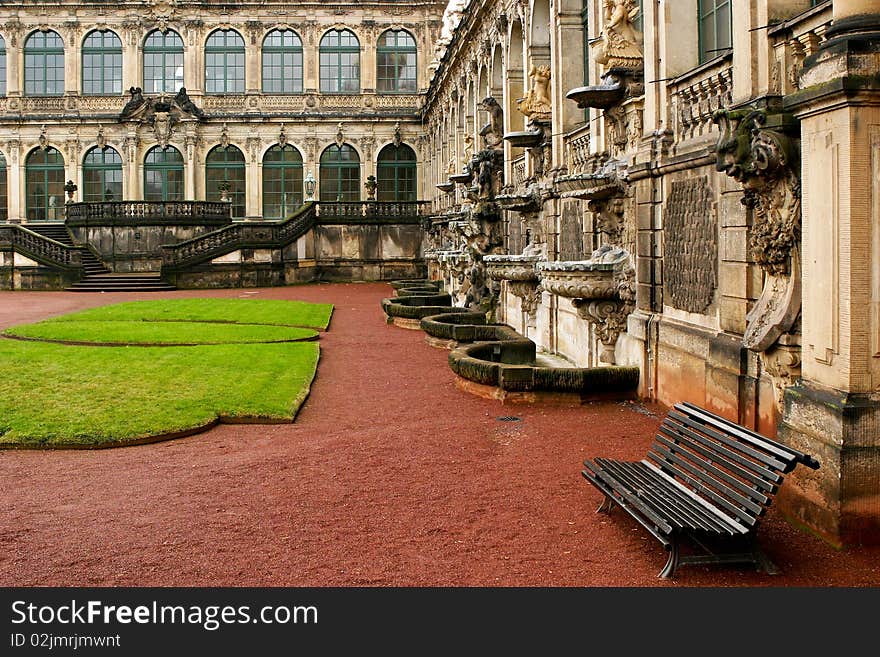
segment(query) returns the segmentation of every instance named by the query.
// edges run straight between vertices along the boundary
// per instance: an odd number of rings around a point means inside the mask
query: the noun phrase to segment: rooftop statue
[[[633,21],[640,11],[639,4],[634,0],[604,0],[605,18],[604,28],[601,36],[602,42],[598,47],[595,61],[609,69],[617,68],[634,69],[641,69],[643,65],[642,36],[634,27]]]

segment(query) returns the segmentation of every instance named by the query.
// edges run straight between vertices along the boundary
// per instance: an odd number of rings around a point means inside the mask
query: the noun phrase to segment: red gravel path
[[[253,290],[177,292],[162,296],[210,296],[297,299],[335,303],[336,309],[329,332],[322,336],[322,357],[311,395],[294,424],[275,426],[222,426],[201,435],[154,445],[90,452],[0,452],[0,586],[154,586],[497,585],[510,586],[802,586],[880,586],[880,548],[839,551],[790,526],[772,509],[762,529],[763,545],[784,574],[772,577],[739,567],[683,567],[673,583],[655,578],[666,558],[659,544],[618,509],[610,518],[593,513],[601,496],[580,477],[581,459],[592,454],[635,459],[644,455],[664,408],[613,403],[584,406],[505,406],[458,391],[446,362],[447,352],[425,345],[422,333],[385,325],[378,301],[390,291],[383,284],[336,284]],[[86,307],[156,295],[41,293],[0,293],[0,328]],[[523,422],[501,423],[497,417],[516,414]]]

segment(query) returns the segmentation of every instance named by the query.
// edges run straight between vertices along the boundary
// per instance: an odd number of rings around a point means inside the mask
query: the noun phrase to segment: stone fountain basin
[[[505,134],[503,139],[515,147],[532,148],[541,145],[544,140],[544,135],[542,131],[516,131]]]
[[[500,194],[495,197],[495,201],[499,207],[505,210],[529,212],[534,212],[540,210],[542,205],[540,196],[532,193],[526,193],[522,194]]]
[[[442,191],[447,193],[453,190],[455,186],[453,182],[443,182],[445,183],[440,183],[434,186]]]
[[[580,109],[594,108],[606,110],[618,104],[623,100],[625,93],[625,88],[619,81],[615,83],[596,85],[574,88],[567,92],[566,98],[575,101]]]
[[[541,256],[533,255],[488,255],[483,258],[488,276],[494,280],[499,281],[503,280],[523,282],[531,282],[538,283],[539,277],[536,265],[542,260]]]
[[[472,174],[470,172],[465,173],[461,173],[448,175],[448,179],[453,183],[458,183],[465,184],[470,182],[472,178]]]
[[[599,200],[607,198],[621,191],[621,183],[618,177],[614,175],[581,173],[568,175],[558,176],[553,180],[560,193],[573,196],[575,192],[578,198],[593,200]]]
[[[543,290],[565,298],[595,300],[619,298],[617,274],[627,266],[629,255],[621,249],[612,249],[597,257],[598,250],[590,260],[574,261],[540,262],[536,266]]]

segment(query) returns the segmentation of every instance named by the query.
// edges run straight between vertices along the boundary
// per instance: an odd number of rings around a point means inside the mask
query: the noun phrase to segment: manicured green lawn
[[[68,321],[73,315],[13,329],[14,333],[77,341],[144,343],[221,342],[196,346],[76,346],[0,338],[0,447],[93,447],[118,445],[204,427],[219,418],[255,421],[292,421],[307,395],[319,360],[318,342],[266,342],[315,336],[315,332],[295,326],[326,326],[333,307],[297,303],[286,309],[284,301],[222,300],[194,299],[183,305],[148,302],[125,303],[88,311],[89,321]],[[256,316],[265,325],[214,323],[244,320],[252,322]],[[162,316],[163,321],[133,321],[134,317]],[[194,322],[200,310],[208,323]]]
[[[102,321],[178,321],[223,322],[307,327],[324,329],[328,326],[333,308],[331,304],[315,304],[306,302],[253,299],[211,299],[198,298],[129,302],[95,308],[54,318],[53,321],[71,321],[75,320]]]
[[[172,345],[255,343],[282,342],[311,339],[318,335],[315,330],[288,326],[160,321],[58,321],[54,320],[10,328],[3,334],[19,337],[66,342],[105,344],[109,343],[118,344]]]

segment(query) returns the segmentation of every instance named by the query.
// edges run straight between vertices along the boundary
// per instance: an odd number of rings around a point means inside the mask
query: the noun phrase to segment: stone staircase
[[[80,281],[67,288],[68,291],[85,292],[139,292],[176,290],[176,288],[162,280],[159,274],[145,273],[122,274],[112,273],[95,256],[88,247],[80,247],[84,276]],[[68,230],[63,223],[32,223],[27,225],[28,229],[41,235],[69,246],[75,246]]]

